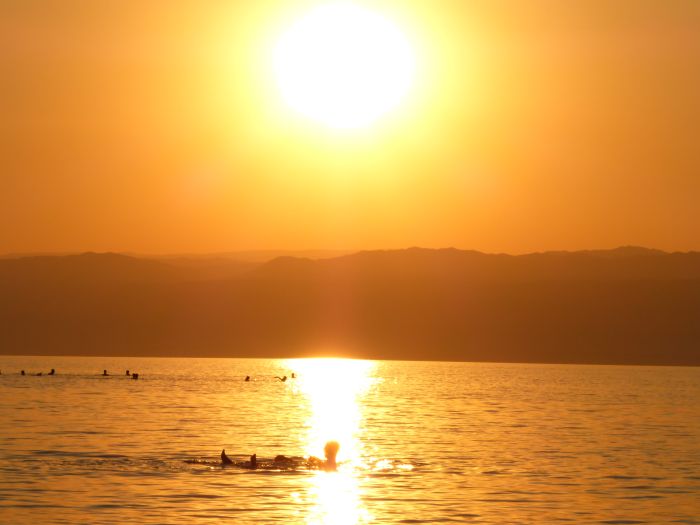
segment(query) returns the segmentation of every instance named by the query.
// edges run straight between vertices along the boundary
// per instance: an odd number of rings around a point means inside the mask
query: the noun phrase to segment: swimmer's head
[[[339,443],[336,441],[330,441],[326,443],[324,449],[324,453],[327,460],[335,461],[336,456],[338,451],[340,447]]]

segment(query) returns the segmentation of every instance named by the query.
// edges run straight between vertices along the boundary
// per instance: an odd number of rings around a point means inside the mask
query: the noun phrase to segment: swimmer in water
[[[52,368],[50,372],[49,371],[48,375],[55,375],[55,369]]]
[[[300,457],[289,457],[282,455],[276,456],[272,462],[265,462],[261,465],[258,463],[256,454],[250,455],[250,462],[236,462],[229,458],[223,448],[220,455],[222,466],[234,466],[249,469],[263,469],[268,470],[272,469],[295,470],[300,467],[312,470],[323,470],[327,472],[335,472],[337,469],[337,464],[336,457],[340,446],[337,441],[330,441],[325,444],[324,450],[325,460],[312,456],[307,459]]]
[[[246,376],[244,381],[247,382],[251,381],[250,380],[250,376]]]
[[[336,457],[340,446],[337,441],[330,441],[325,444],[324,449],[325,461],[312,456],[308,459],[307,463],[309,467],[327,471],[328,472],[333,472],[337,470],[337,466]]]
[[[281,377],[277,376],[274,377],[282,382],[286,382],[287,378],[286,374],[285,376]]]
[[[301,466],[305,466],[309,469],[322,470],[329,472],[333,472],[337,470],[337,464],[336,457],[340,446],[337,441],[330,441],[325,444],[324,450],[325,460],[312,456],[305,460],[303,458],[289,457],[282,455],[276,456],[273,463],[275,467],[290,468],[295,468]]]
[[[107,370],[105,370],[107,369],[103,370],[103,372],[102,376],[108,376]]]

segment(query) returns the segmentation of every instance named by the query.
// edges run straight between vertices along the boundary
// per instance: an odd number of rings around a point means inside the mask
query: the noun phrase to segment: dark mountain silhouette
[[[321,260],[280,257],[261,267],[257,273],[266,277],[297,278],[305,277],[324,278],[347,278],[419,279],[481,283],[490,282],[562,281],[589,279],[622,280],[659,279],[671,280],[700,278],[700,253],[668,253],[636,247],[622,247],[612,250],[569,252],[549,252],[515,256],[503,254],[490,254],[452,249],[435,250],[412,248],[406,250],[361,252],[343,257]]]
[[[155,261],[135,258],[113,253],[89,253],[61,256],[36,256],[7,259],[0,259],[0,284],[5,286],[22,285],[69,285],[99,282],[116,284],[133,283],[166,282],[178,277],[184,277],[184,272],[178,272],[175,267]]]
[[[662,364],[700,365],[700,252],[670,253],[634,247],[609,250],[539,253],[516,256],[450,249],[436,250],[419,249],[362,252],[328,259],[280,257],[266,263],[215,258],[177,258],[153,260],[111,254],[0,259],[0,352],[16,354],[53,354],[251,356],[341,355],[372,358],[550,362]]]

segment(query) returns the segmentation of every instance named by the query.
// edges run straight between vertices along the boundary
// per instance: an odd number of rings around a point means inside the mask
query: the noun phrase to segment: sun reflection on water
[[[313,476],[311,493],[315,499],[315,505],[307,520],[308,524],[331,524],[354,525],[369,521],[369,516],[362,503],[356,466],[362,462],[363,446],[360,436],[362,417],[361,397],[366,393],[373,381],[371,372],[376,364],[367,360],[325,359],[296,359],[288,361],[288,367],[296,373],[296,387],[307,397],[311,408],[305,454],[322,457],[324,444],[332,439],[341,443],[338,455],[338,472],[318,472]]]

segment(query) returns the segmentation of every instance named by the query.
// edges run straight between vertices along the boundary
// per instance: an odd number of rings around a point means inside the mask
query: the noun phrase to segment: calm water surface
[[[373,361],[12,357],[0,357],[0,524],[72,523],[260,523],[341,524],[457,522],[492,524],[523,523],[700,523],[700,369]],[[262,460],[279,454],[321,456],[326,439],[341,442],[339,472],[225,469],[216,464],[221,448],[240,461],[255,451]],[[19,370],[46,371],[55,367],[58,376],[19,376]],[[122,375],[127,368],[142,374],[136,382]],[[298,377],[282,382],[274,378],[294,372]],[[99,375],[105,367],[114,375],[104,378]]]

